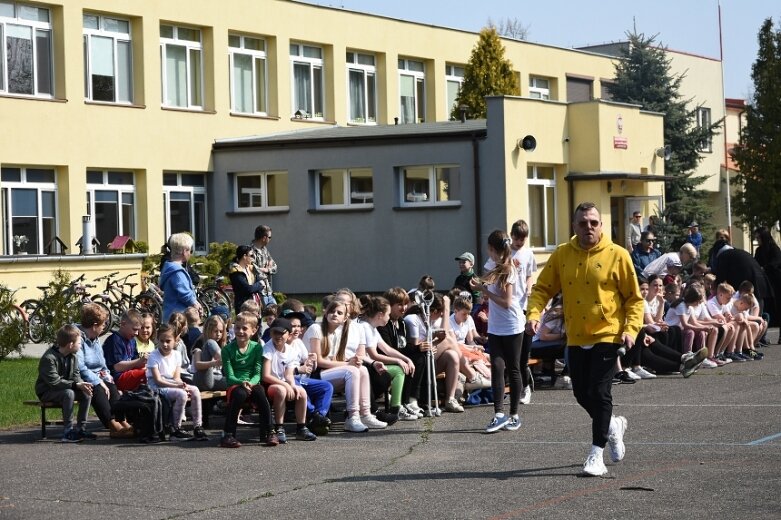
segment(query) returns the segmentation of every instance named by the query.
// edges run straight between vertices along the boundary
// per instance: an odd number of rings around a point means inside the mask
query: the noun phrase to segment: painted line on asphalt
[[[749,446],[753,446],[760,445],[778,438],[781,438],[781,432],[779,433],[778,433],[761,438],[748,443],[746,444]]]
[[[776,408],[781,407],[781,403],[771,403],[749,404],[744,403],[726,404],[699,404],[671,403],[667,404],[643,403],[618,403],[614,402],[612,406],[617,407],[623,406],[626,407],[658,407],[675,408],[680,407],[685,408],[689,407],[694,408],[767,408],[765,407]],[[581,406],[575,402],[554,402],[552,403],[531,403],[527,406]]]

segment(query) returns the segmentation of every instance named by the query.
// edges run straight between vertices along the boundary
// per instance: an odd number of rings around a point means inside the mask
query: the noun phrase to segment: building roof
[[[457,121],[397,125],[343,126],[336,125],[320,128],[234,138],[216,139],[213,145],[213,150],[252,147],[271,147],[293,145],[306,145],[329,144],[344,142],[388,140],[401,140],[434,138],[471,137],[476,135],[482,138],[486,133],[486,119],[476,119],[463,122]]]

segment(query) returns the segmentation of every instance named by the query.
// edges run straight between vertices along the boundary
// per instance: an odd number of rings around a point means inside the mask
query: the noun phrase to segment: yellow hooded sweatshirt
[[[627,250],[615,244],[603,234],[598,243],[588,251],[580,247],[577,236],[573,236],[569,242],[559,245],[550,258],[538,278],[529,300],[527,320],[538,320],[548,301],[560,291],[563,296],[564,316],[568,345],[574,346],[591,345],[602,342],[621,344],[623,332],[636,338],[643,322],[644,306],[632,261]]]

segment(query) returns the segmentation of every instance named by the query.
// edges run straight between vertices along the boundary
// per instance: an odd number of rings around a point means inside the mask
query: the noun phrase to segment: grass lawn
[[[37,377],[39,359],[23,358],[21,359],[7,359],[0,361],[0,429],[38,424],[40,419],[40,410],[36,407],[23,405],[21,401],[36,399],[34,388]]]

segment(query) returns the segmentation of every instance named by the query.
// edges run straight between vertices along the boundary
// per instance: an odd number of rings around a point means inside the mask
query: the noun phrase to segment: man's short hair
[[[409,295],[406,290],[400,287],[394,287],[387,290],[383,295],[384,298],[389,301],[390,305],[401,304],[408,304],[410,301]]]
[[[269,235],[272,231],[271,227],[267,225],[260,225],[255,228],[254,234],[254,239],[259,240]]]
[[[582,202],[576,207],[573,213],[573,219],[572,217],[573,223],[578,212],[584,212],[593,209],[595,209],[598,213],[599,211],[595,203],[591,202]]]
[[[140,324],[141,320],[141,313],[134,309],[129,309],[122,314],[121,318],[120,323]]]
[[[522,218],[513,223],[511,227],[510,235],[514,238],[520,239],[524,239],[528,237],[529,233],[529,227],[527,223]]]

